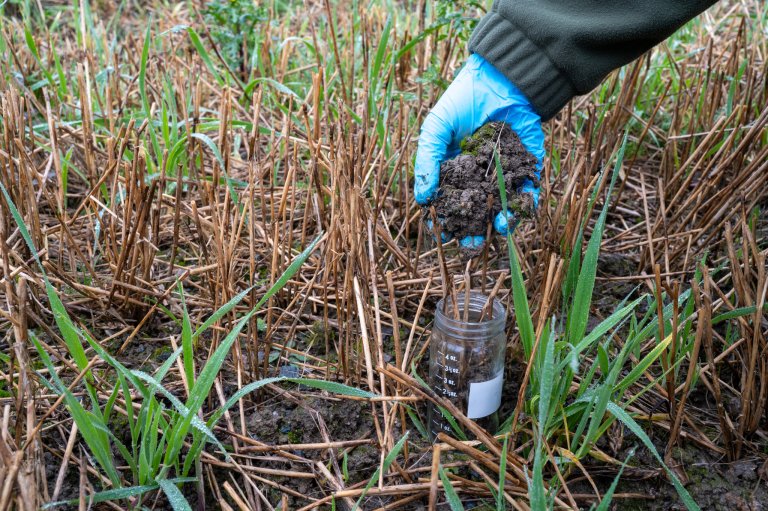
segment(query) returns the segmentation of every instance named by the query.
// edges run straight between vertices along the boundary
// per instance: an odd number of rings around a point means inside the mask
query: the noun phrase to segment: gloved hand
[[[543,134],[540,117],[534,110],[527,98],[500,72],[478,54],[472,54],[454,80],[425,119],[421,129],[415,164],[415,201],[423,206],[433,199],[438,187],[440,167],[442,161],[456,156],[460,152],[459,143],[467,136],[489,121],[504,121],[517,133],[522,143],[537,159],[537,178],[540,173],[545,155]],[[494,227],[502,236],[514,229],[518,221],[512,212],[508,210],[499,213],[494,221]],[[486,240],[483,233],[460,240],[460,244],[467,248],[480,248]],[[539,189],[528,179],[520,191],[532,193],[535,206],[538,206]],[[443,233],[442,240],[449,241]]]

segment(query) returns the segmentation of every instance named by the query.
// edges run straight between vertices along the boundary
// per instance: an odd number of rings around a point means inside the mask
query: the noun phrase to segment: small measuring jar
[[[498,427],[498,411],[501,401],[506,340],[505,332],[506,312],[501,302],[495,298],[488,311],[483,312],[489,297],[477,292],[471,292],[468,300],[459,292],[458,303],[455,309],[450,297],[438,301],[430,342],[429,385],[440,396],[449,400],[470,419],[475,419],[479,425],[492,432]],[[430,403],[428,410],[429,429],[433,440],[440,431],[453,434],[453,429],[436,405]],[[469,313],[465,316],[465,303]]]

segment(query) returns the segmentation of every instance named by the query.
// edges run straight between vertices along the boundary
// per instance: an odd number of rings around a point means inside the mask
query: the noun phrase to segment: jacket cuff
[[[509,21],[495,11],[491,11],[480,20],[471,37],[469,44],[470,52],[479,54],[507,77],[528,99],[543,121],[549,120],[578,92],[567,76],[556,67],[544,50],[535,45],[527,36]]]

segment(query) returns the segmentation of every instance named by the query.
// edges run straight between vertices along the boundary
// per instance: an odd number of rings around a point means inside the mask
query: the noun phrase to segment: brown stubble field
[[[0,278],[0,509],[36,509],[53,500],[71,508],[228,509],[406,509],[435,508],[538,509],[532,487],[540,484],[557,510],[598,505],[629,455],[613,500],[618,509],[685,509],[669,479],[676,477],[702,509],[762,509],[768,475],[768,320],[766,310],[768,238],[768,12],[761,2],[722,2],[638,61],[610,75],[596,91],[573,102],[547,127],[547,151],[538,216],[516,229],[511,253],[501,237],[468,265],[454,243],[434,245],[412,196],[412,170],[420,122],[466,56],[466,40],[481,9],[471,2],[361,2],[325,0],[247,7],[238,22],[223,2],[8,2],[0,8]],[[503,274],[498,296],[517,313],[508,323],[507,383],[502,407],[507,430],[486,433],[422,384],[434,305],[441,296],[467,288],[467,274],[473,289],[490,292]],[[550,417],[539,412],[543,380],[553,376],[537,347],[554,341],[553,357],[568,357],[569,323],[579,293],[587,297],[588,333],[638,298],[638,304],[581,353],[568,385],[552,392]],[[422,434],[426,403],[437,400],[475,440],[445,437],[433,446]],[[575,407],[588,394],[587,378],[646,432],[653,450],[619,417],[603,409]],[[521,297],[511,290],[523,281],[536,347],[520,338]],[[574,292],[579,276],[596,270],[595,281]],[[229,23],[241,31],[247,20],[249,36],[222,34]],[[586,416],[583,432],[563,416]],[[588,241],[601,251],[590,264]]]

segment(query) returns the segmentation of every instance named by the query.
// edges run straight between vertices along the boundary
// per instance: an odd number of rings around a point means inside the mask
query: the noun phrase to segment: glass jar
[[[505,308],[499,300],[494,299],[490,313],[481,318],[488,296],[472,291],[468,301],[468,318],[464,321],[465,294],[458,293],[458,320],[450,296],[438,302],[430,341],[429,386],[440,396],[449,400],[469,418],[477,421],[479,425],[492,433],[498,428],[498,411],[501,401],[506,340],[505,332],[506,314]],[[455,436],[452,428],[437,406],[430,403],[428,410],[428,428],[433,441],[439,431]]]

